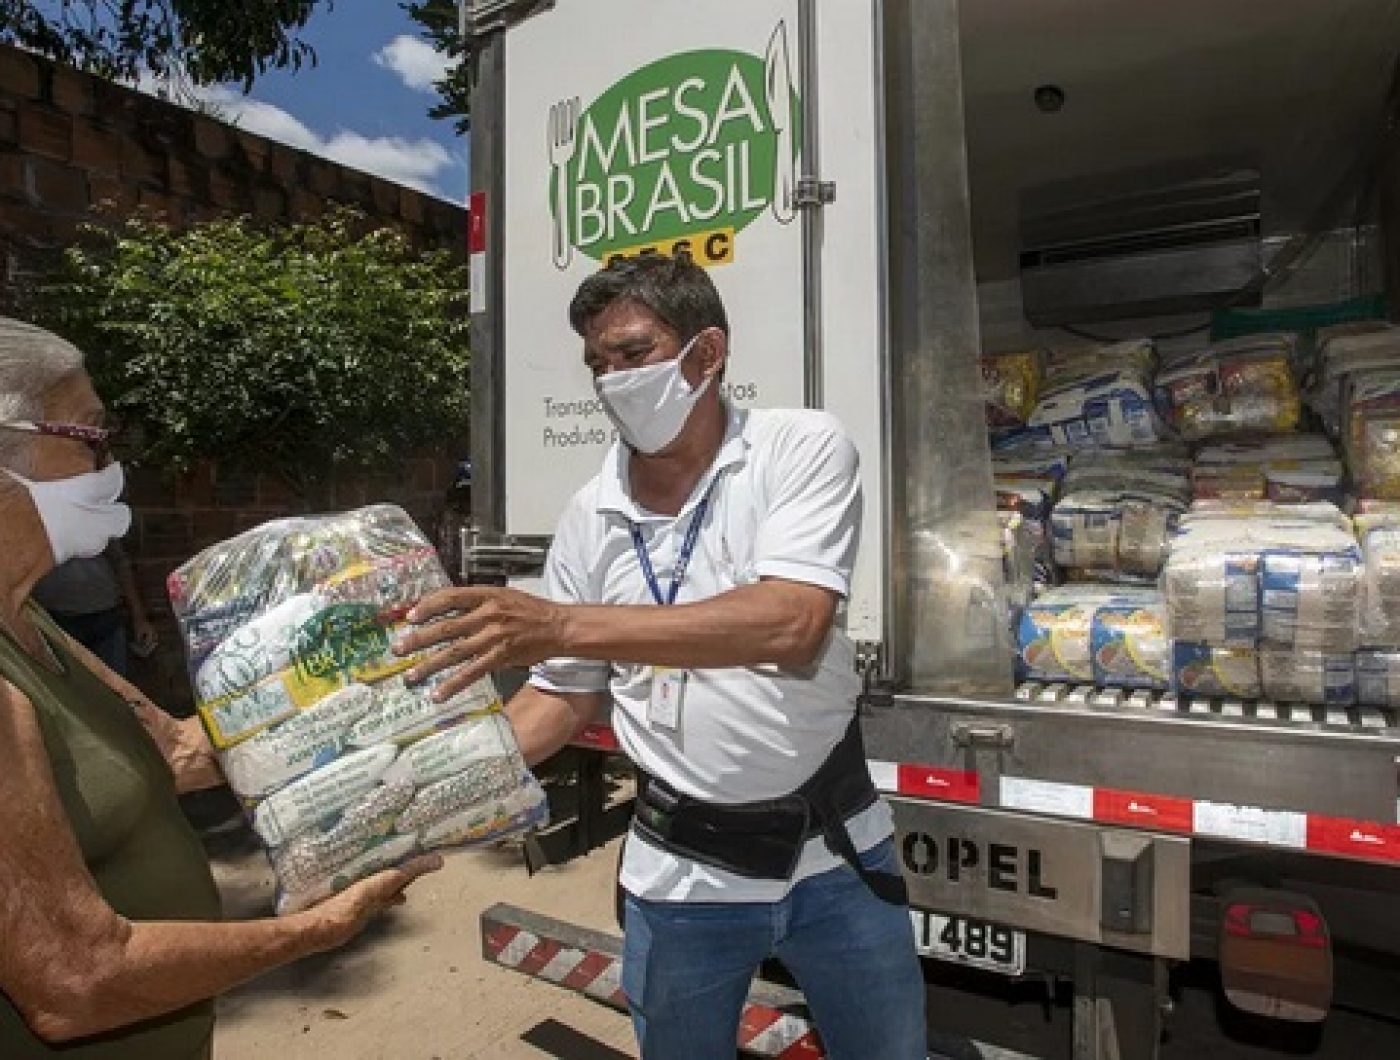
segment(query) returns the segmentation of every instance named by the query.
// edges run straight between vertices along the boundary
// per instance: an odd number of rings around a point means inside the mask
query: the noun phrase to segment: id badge
[[[688,670],[657,666],[653,667],[648,712],[648,721],[655,726],[673,731],[678,730],[685,689],[688,677]]]

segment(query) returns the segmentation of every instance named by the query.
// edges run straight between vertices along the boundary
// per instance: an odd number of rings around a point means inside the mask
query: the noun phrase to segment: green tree
[[[147,71],[163,79],[188,79],[196,84],[238,81],[247,90],[258,76],[270,69],[297,68],[315,59],[313,51],[299,36],[318,0],[0,0],[0,42],[17,44],[66,64],[113,79],[132,81]]]
[[[454,120],[458,132],[468,132],[470,122],[470,100],[471,60],[466,41],[459,32],[459,20],[457,0],[411,0],[401,5],[413,19],[423,27],[425,35],[438,50],[457,61],[449,67],[446,77],[436,83],[441,99],[429,112],[432,118]]]
[[[93,232],[93,245],[68,250],[63,275],[40,292],[39,317],[90,354],[93,378],[132,442],[128,459],[170,472],[183,471],[204,458],[227,466],[277,471],[303,495],[336,467],[391,468],[395,460],[430,443],[464,437],[468,415],[466,277],[444,252],[417,253],[395,229],[368,230],[362,215],[342,209],[317,222],[264,231],[243,220],[216,221],[178,233],[138,218],[111,232]]]

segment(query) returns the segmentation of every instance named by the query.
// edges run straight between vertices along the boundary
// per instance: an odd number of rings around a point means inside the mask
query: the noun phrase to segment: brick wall
[[[315,218],[333,201],[356,205],[374,220],[399,226],[420,246],[464,254],[465,212],[462,208],[263,138],[165,102],[0,45],[0,312],[17,304],[25,285],[47,272],[83,223],[100,219],[94,208],[118,218],[142,207],[177,227],[216,217],[245,214],[269,224]],[[465,425],[462,439],[446,440],[439,450],[411,457],[392,475],[350,477],[328,483],[316,496],[299,497],[273,475],[230,474],[210,465],[173,484],[151,473],[132,473],[129,495],[136,517],[127,544],[144,598],[161,633],[162,648],[153,659],[134,661],[132,678],[158,701],[180,714],[189,711],[190,697],[176,625],[166,603],[164,581],[170,571],[205,546],[273,518],[316,511],[338,511],[381,500],[401,504],[430,534],[457,460],[466,454]]]
[[[465,210],[422,193],[257,136],[216,119],[46,61],[12,47],[0,46],[0,307],[11,304],[27,280],[44,273],[95,207],[105,206],[117,217],[141,207],[177,226],[215,217],[246,214],[266,223],[313,219],[332,201],[356,205],[374,219],[399,226],[419,245],[464,253]]]

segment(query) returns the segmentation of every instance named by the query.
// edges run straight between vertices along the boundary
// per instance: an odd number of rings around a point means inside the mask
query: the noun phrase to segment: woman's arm
[[[132,922],[117,914],[102,897],[86,867],[56,790],[39,728],[30,701],[9,683],[0,679],[0,803],[7,832],[0,853],[0,986],[38,1036],[55,1042],[93,1035],[175,1010],[220,993],[287,962],[340,945],[356,935],[375,915],[402,900],[402,892],[416,877],[441,865],[440,858],[426,858],[364,880],[312,910],[283,918],[238,922]]]

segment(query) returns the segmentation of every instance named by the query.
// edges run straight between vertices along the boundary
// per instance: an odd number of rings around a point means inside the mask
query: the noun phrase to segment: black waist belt
[[[847,820],[876,803],[878,796],[870,777],[858,724],[854,717],[846,733],[814,775],[793,793],[778,798],[739,804],[713,804],[684,795],[662,780],[641,771],[634,827],[643,838],[666,851],[753,879],[790,880],[806,842],[821,834],[831,852],[846,861],[882,900],[906,905],[907,893],[902,876],[867,870],[861,863],[847,828]]]

